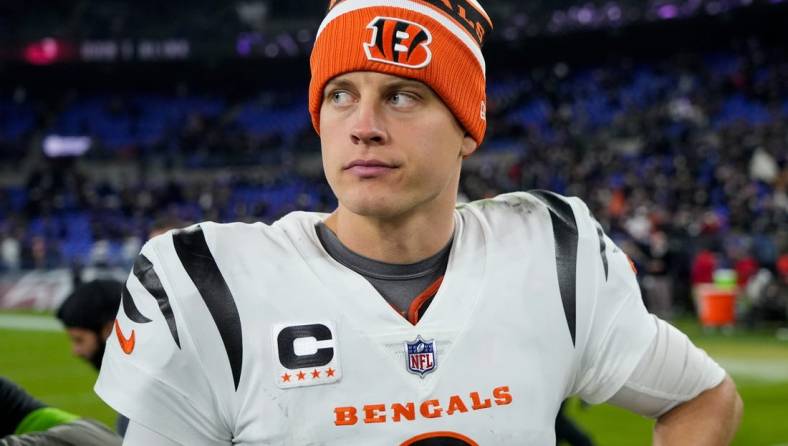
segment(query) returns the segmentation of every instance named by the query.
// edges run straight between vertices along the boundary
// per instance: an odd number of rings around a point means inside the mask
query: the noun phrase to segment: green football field
[[[679,325],[699,345],[704,348],[733,375],[746,406],[741,427],[734,444],[744,446],[761,446],[788,445],[788,341],[779,341],[771,331],[760,332],[704,333],[691,321]],[[13,322],[21,315],[0,312],[0,374],[14,380],[40,399],[49,404],[78,414],[93,417],[113,426],[115,415],[91,390],[96,374],[90,365],[71,356],[67,337],[63,332],[44,327],[34,329],[8,328],[15,325],[27,325]],[[650,444],[651,421],[606,405],[581,408],[579,401],[573,400],[569,406],[569,414],[591,434],[598,445],[613,446],[618,445],[625,446]],[[22,315],[23,321],[29,316]]]

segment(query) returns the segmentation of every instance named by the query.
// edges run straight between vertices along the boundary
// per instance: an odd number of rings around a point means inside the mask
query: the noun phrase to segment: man
[[[6,378],[0,376],[0,446],[109,446],[122,444],[120,438],[103,425],[93,420],[83,419],[78,416],[59,409],[47,406],[34,398],[23,389]]]
[[[61,304],[56,313],[57,318],[62,322],[70,339],[73,354],[91,363],[98,372],[100,368],[106,345],[106,340],[112,332],[114,320],[120,304],[120,295],[123,283],[111,280],[96,280],[78,286]]]
[[[96,370],[100,370],[106,346],[106,341],[112,332],[116,315],[121,301],[121,292],[123,284],[114,280],[95,280],[80,285],[65,299],[56,312],[56,316],[63,324],[70,339],[73,354],[92,364]],[[118,419],[116,429],[122,436],[125,432],[129,420],[121,415]]]
[[[125,444],[253,445],[554,445],[554,420],[563,399],[575,394],[592,403],[608,401],[655,418],[654,444],[726,445],[736,429],[742,407],[734,386],[724,371],[676,330],[646,312],[628,259],[603,233],[581,201],[545,192],[515,193],[457,207],[456,198],[462,160],[475,152],[486,129],[484,60],[479,47],[492,25],[477,1],[334,0],[318,32],[311,59],[310,114],[321,139],[325,175],[340,204],[331,215],[295,212],[270,226],[204,223],[157,237],[145,245],[125,286],[116,335],[109,342],[96,392],[132,420]]]

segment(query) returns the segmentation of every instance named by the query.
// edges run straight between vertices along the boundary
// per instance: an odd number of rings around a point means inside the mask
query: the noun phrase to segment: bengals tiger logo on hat
[[[428,29],[421,24],[401,19],[378,16],[371,21],[367,27],[372,30],[371,40],[363,45],[369,60],[415,69],[426,67],[430,63],[432,55],[429,45],[432,41],[432,36]]]
[[[320,113],[326,84],[334,77],[351,72],[366,71],[377,72],[423,82],[437,94],[469,135],[480,145],[483,140],[486,128],[486,65],[481,48],[493,25],[491,20],[477,0],[329,0],[329,10],[318,29],[310,60],[311,78],[309,92],[309,110],[313,126],[320,133]]]

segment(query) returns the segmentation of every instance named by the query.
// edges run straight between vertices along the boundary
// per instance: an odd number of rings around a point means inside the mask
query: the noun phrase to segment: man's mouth
[[[395,164],[373,159],[365,160],[359,159],[351,162],[346,165],[343,170],[347,171],[361,178],[372,178],[387,174],[398,167]]]

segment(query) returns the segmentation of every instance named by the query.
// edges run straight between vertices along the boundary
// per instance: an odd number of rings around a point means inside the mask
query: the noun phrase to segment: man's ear
[[[108,339],[112,332],[114,324],[114,320],[106,323],[102,328],[100,333],[102,340],[104,340]]]
[[[478,147],[478,145],[475,140],[471,137],[469,133],[465,133],[464,137],[463,137],[460,155],[461,155],[463,159],[468,157],[476,151]]]

